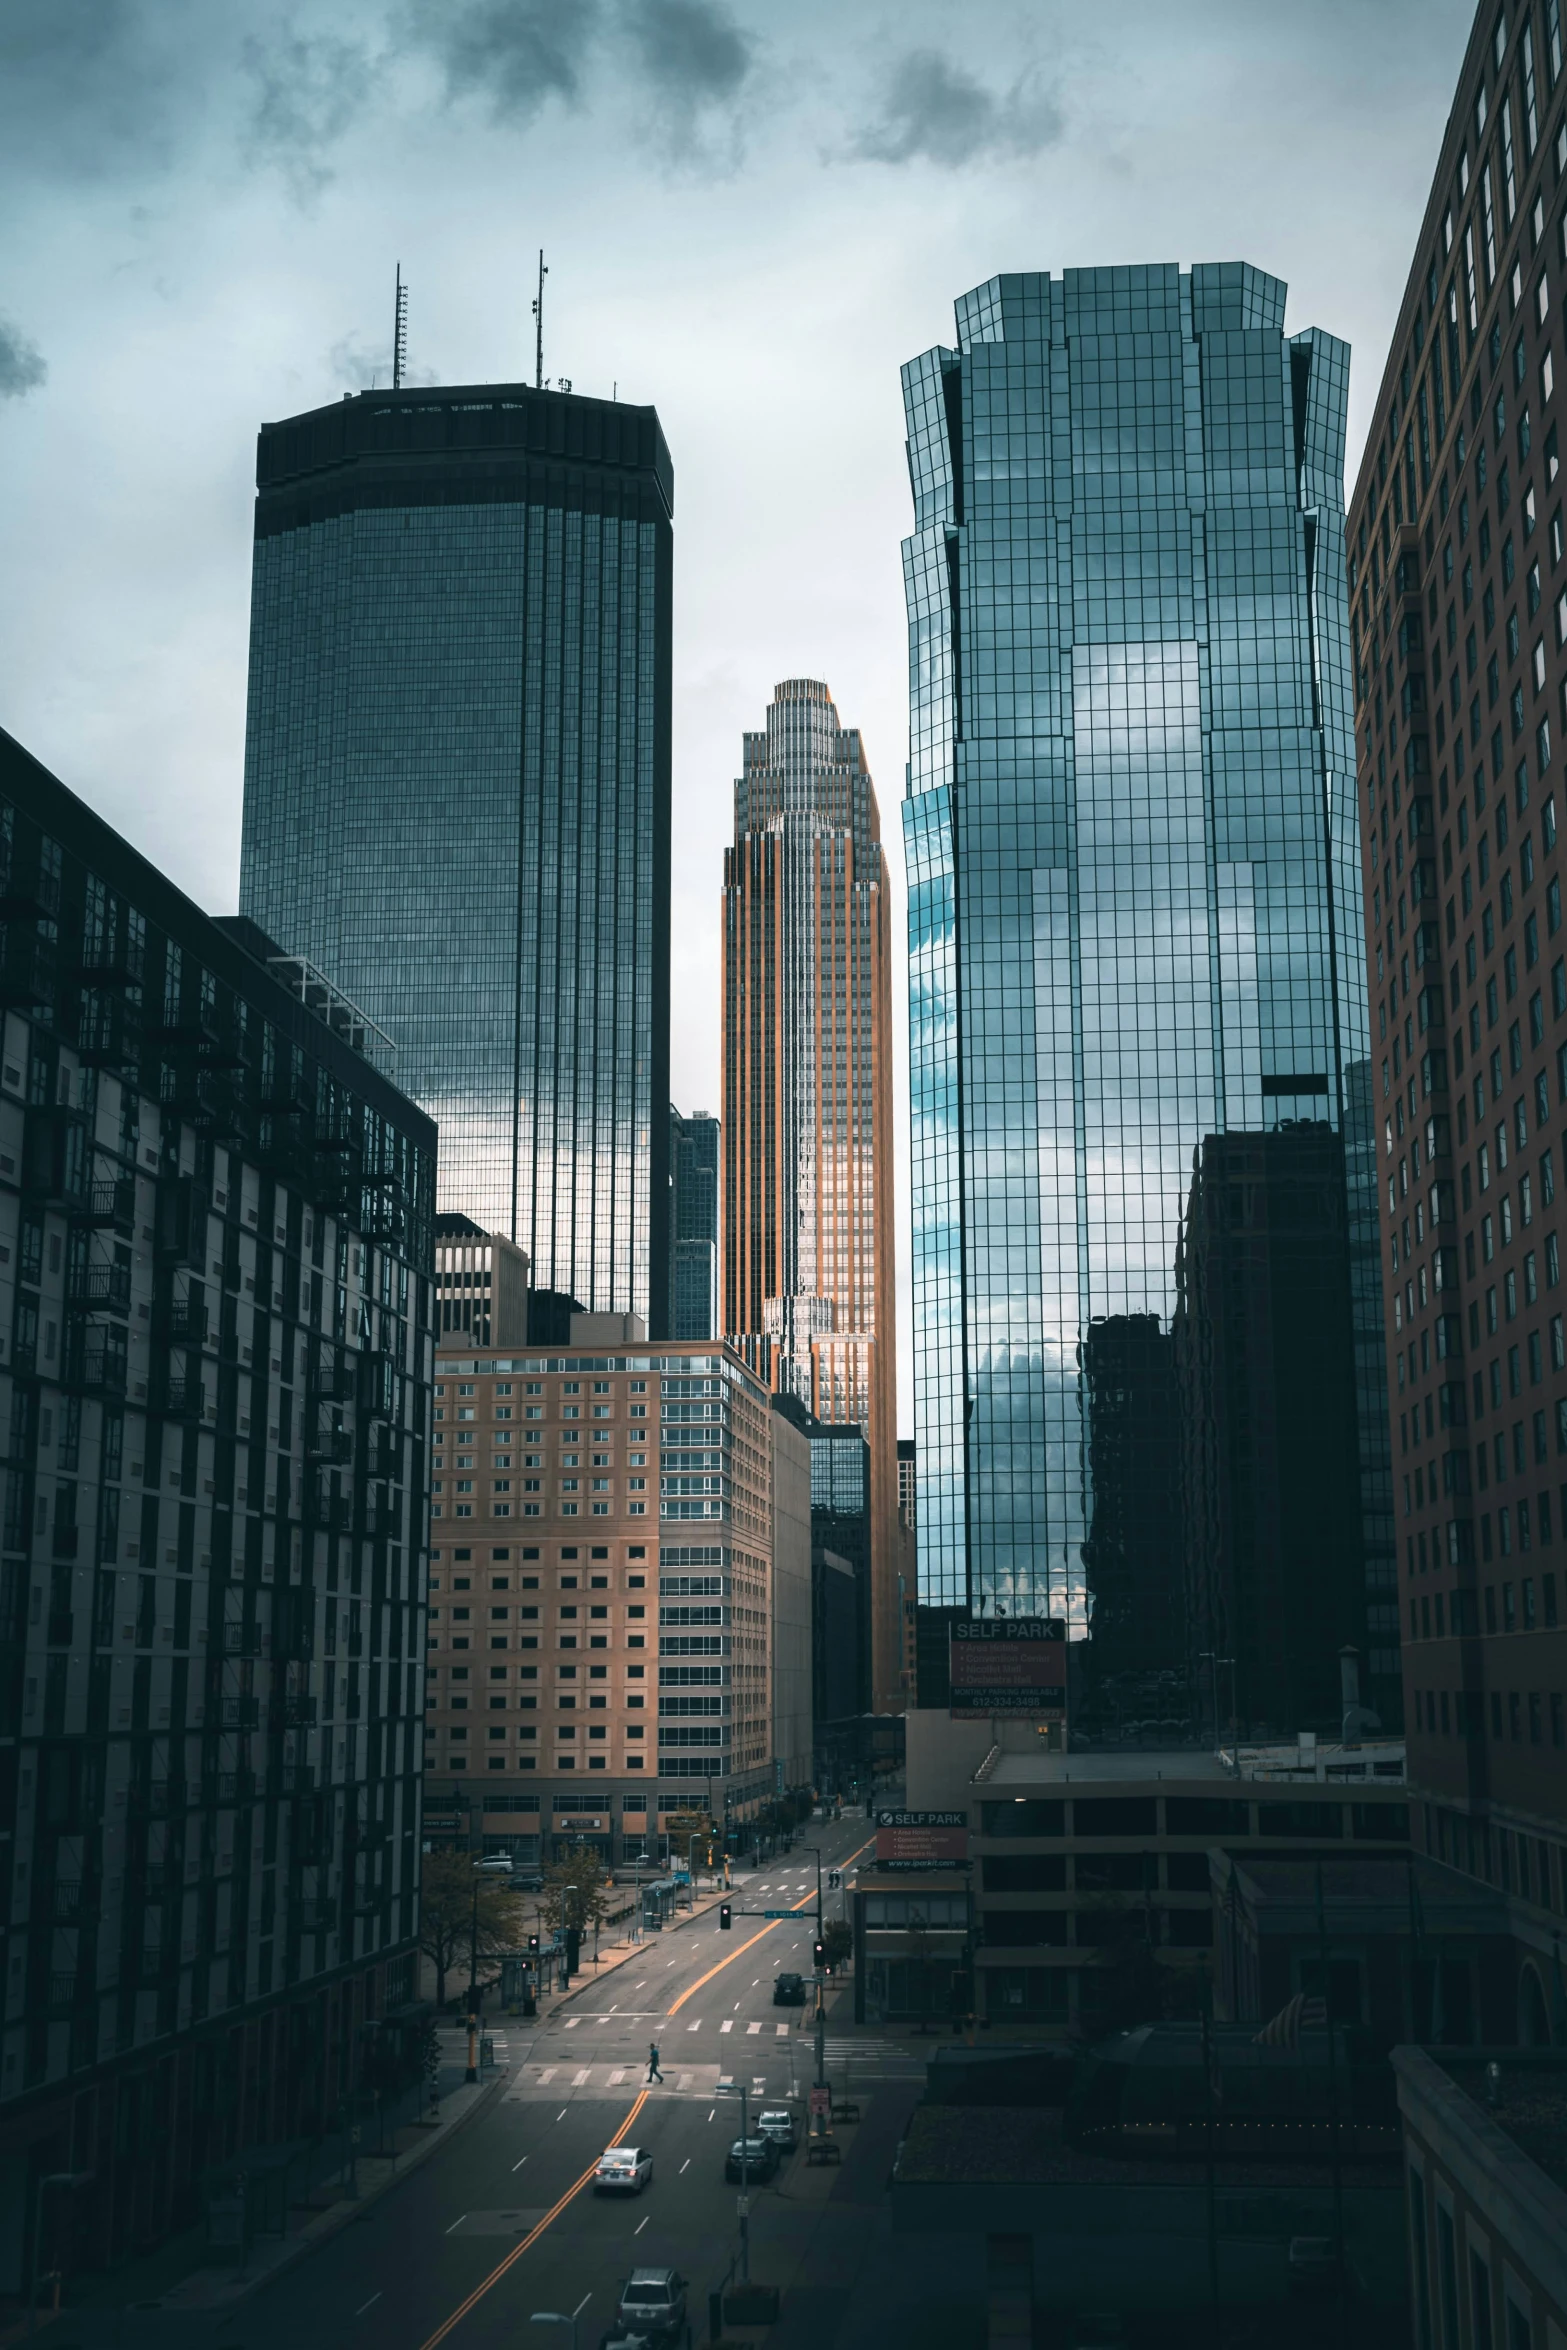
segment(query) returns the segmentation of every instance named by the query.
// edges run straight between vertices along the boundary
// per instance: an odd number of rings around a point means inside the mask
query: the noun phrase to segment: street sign
[[[829,2084],[817,2084],[811,2086],[809,2093],[809,2113],[813,2122],[817,2120],[831,2121],[831,2089]]]
[[[791,1908],[786,1909],[768,1909],[758,1912],[743,1911],[739,1914],[747,1916],[756,1916],[771,1920],[779,1920],[791,1918],[803,1918],[805,1913]]]

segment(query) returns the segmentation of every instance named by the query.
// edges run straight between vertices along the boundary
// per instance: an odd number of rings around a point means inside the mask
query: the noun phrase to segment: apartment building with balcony
[[[30,2265],[92,2267],[117,2261],[198,2220],[204,2170],[328,2128],[339,2102],[413,2058],[419,1785],[436,1129],[355,1043],[385,1044],[249,923],[212,921],[6,735],[0,734],[0,2003],[0,2296],[27,2289]]]

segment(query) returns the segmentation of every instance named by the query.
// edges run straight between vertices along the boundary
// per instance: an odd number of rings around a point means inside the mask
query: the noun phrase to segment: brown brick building
[[[771,1791],[772,1414],[767,1393],[731,1352],[710,1342],[609,1344],[602,1330],[628,1318],[577,1315],[571,1349],[438,1350],[434,1399],[430,1607],[425,1726],[426,1832],[431,1841],[482,1842],[528,1866],[581,1836],[611,1863],[657,1853],[657,1832],[669,1812],[697,1807],[739,1825]]]
[[[1560,0],[1500,9],[1486,0],[1471,33],[1350,511],[1349,582],[1380,1175],[1387,1204],[1383,1264],[1408,1724],[1417,1839],[1437,1858],[1503,1889],[1517,1949],[1520,2028],[1544,2036],[1552,1934],[1567,1896],[1567,1628],[1567,1355],[1561,1263],[1567,1058],[1567,936],[1562,927],[1562,739],[1567,727],[1567,568],[1557,387],[1567,286],[1567,102]]]

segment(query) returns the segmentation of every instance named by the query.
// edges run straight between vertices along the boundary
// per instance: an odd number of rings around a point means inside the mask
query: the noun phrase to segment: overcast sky
[[[0,721],[212,911],[236,904],[255,426],[387,378],[395,262],[404,266],[415,380],[454,383],[532,375],[532,279],[539,245],[549,257],[546,369],[582,390],[657,404],[676,470],[674,1086],[680,1106],[718,1108],[718,894],[742,729],[759,725],[775,679],[819,675],[866,741],[899,891],[907,703],[899,540],[909,525],[898,366],[951,334],[953,297],[1000,270],[1245,257],[1289,281],[1289,328],[1320,324],[1352,343],[1352,464],[1370,411],[1472,15],[1454,0],[1106,0],[1097,8],[919,0],[313,0],[0,0]],[[909,1358],[900,993],[900,1353]]]

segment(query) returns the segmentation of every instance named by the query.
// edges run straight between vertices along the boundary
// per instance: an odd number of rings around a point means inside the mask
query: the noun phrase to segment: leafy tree
[[[669,1817],[667,1829],[671,1854],[684,1858],[693,1872],[698,1866],[712,1867],[714,1862],[714,1825],[705,1812],[693,1809],[677,1812]]]
[[[466,1957],[472,1965],[477,1958],[516,1946],[519,1913],[515,1898],[504,1879],[475,1870],[470,1853],[458,1851],[424,1855],[422,1869],[419,1948],[435,1967],[438,2005],[444,2002],[446,1976]]]
[[[853,1951],[853,1928],[847,1921],[840,1919],[824,1922],[822,1937],[829,1971],[835,1971],[848,1963]]]
[[[603,1861],[596,1850],[581,1840],[546,1868],[540,1906],[544,1923],[553,1930],[596,1930],[605,1916],[607,1887]]]

